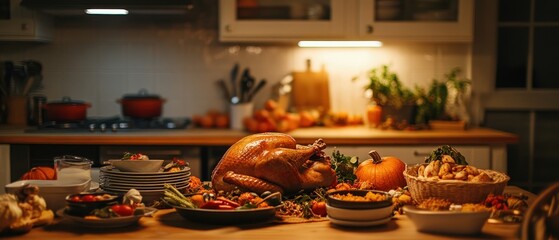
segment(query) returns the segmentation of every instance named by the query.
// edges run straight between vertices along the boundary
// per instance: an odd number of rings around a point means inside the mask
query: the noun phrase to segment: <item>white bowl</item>
[[[76,179],[77,180],[24,180],[18,181],[5,185],[5,189],[6,193],[14,193],[20,188],[27,184],[34,185],[39,187],[39,195],[45,199],[48,208],[55,211],[66,206],[65,197],[70,194],[73,194],[83,192],[89,190],[91,180],[84,181]]]
[[[328,217],[340,220],[353,221],[373,221],[387,218],[391,216],[393,212],[393,206],[391,205],[385,207],[368,209],[353,209],[341,208],[333,207],[327,204],[326,207]]]
[[[434,211],[421,209],[407,205],[403,207],[404,212],[412,221],[418,231],[449,234],[457,234],[468,235],[480,233],[482,228],[490,216],[490,211],[471,212],[449,211]]]
[[[121,171],[126,172],[157,172],[160,170],[164,160],[109,160],[110,163],[116,168]]]

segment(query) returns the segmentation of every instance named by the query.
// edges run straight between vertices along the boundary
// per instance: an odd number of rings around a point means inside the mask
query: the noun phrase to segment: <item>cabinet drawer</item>
[[[421,146],[378,146],[374,147],[368,146],[345,146],[329,147],[326,151],[327,155],[331,155],[332,151],[336,149],[346,156],[357,156],[360,162],[370,158],[368,154],[369,151],[374,149],[382,156],[394,156],[400,159],[408,165],[423,163],[425,159],[432,151],[439,146],[433,145],[423,145]],[[464,156],[469,164],[478,168],[487,169],[491,168],[491,152],[489,146],[452,146]]]

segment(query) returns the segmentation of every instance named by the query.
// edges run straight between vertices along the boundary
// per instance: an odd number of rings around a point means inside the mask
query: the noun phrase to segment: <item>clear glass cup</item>
[[[92,161],[86,158],[77,156],[65,155],[64,156],[56,157],[54,159],[54,164],[56,172],[57,180],[62,181],[80,182],[91,181],[91,171]]]

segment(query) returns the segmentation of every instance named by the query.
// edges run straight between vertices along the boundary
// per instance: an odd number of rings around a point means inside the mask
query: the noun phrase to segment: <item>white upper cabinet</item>
[[[424,41],[470,42],[473,37],[473,0],[219,0],[219,8],[220,24],[219,28],[220,40],[226,42],[291,42],[299,40],[362,40],[366,39],[377,40]]]
[[[52,20],[45,16],[35,11],[30,10],[20,6],[20,0],[1,0],[0,4],[2,4],[0,12],[0,41],[40,41],[40,42],[52,40]]]
[[[219,32],[221,41],[289,41],[303,39],[310,39],[341,38],[345,36],[345,21],[344,0],[229,0],[219,0],[219,13],[220,21]]]
[[[473,38],[473,30],[474,0],[359,0],[359,28],[358,33],[359,37],[384,40],[432,41],[465,42],[471,42]]]

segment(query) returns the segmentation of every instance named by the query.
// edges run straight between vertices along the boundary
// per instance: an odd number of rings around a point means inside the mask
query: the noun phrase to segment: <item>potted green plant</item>
[[[445,74],[445,78],[442,82],[434,78],[427,90],[416,86],[416,94],[418,98],[418,103],[416,119],[416,123],[423,123],[428,124],[433,128],[443,127],[449,129],[464,128],[467,112],[465,104],[465,96],[469,89],[470,84],[470,80],[465,78],[460,78],[461,69],[457,67],[452,69],[449,73]]]
[[[415,119],[416,97],[413,92],[402,84],[397,73],[391,71],[389,65],[382,65],[369,71],[367,76],[369,81],[365,86],[366,95],[376,104],[380,105],[382,108],[382,121],[384,122],[389,118],[397,124],[409,124],[413,123]]]

